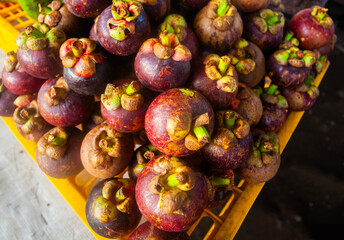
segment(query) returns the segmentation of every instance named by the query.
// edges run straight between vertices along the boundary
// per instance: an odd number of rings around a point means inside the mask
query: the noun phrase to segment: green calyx
[[[13,116],[13,120],[14,120],[16,124],[20,125],[21,130],[25,133],[29,134],[36,131],[42,130],[46,125],[45,121],[44,120],[40,115],[38,109],[38,104],[36,100],[32,100],[32,101],[26,104],[15,109]],[[24,95],[18,97],[15,102],[20,98],[22,98],[30,95]]]
[[[237,80],[235,77],[235,68],[231,65],[232,61],[232,58],[226,55],[225,55],[221,57],[219,55],[215,54],[209,54],[205,59],[204,61],[205,65],[205,72],[208,78],[212,80],[217,81],[217,88],[221,90],[222,91],[230,93],[237,91],[238,87]]]
[[[235,67],[237,72],[241,74],[247,75],[254,71],[254,70],[256,66],[255,62],[249,51],[247,51],[247,47],[249,47],[249,43],[245,39],[241,38],[235,45],[235,47],[230,50],[228,55],[230,56],[232,60],[231,64]]]
[[[63,31],[59,29],[55,28],[50,28],[45,24],[36,23],[31,26],[26,27],[25,31],[18,35],[17,40],[17,46],[21,48],[35,50],[42,50],[48,47],[60,47],[63,42],[64,42],[66,37]]]
[[[332,27],[333,26],[333,22],[332,20],[327,14],[328,9],[320,7],[321,6],[314,6],[311,10],[311,15],[316,22],[326,29],[328,29]]]
[[[273,55],[278,64],[283,65],[288,65],[299,68],[300,67],[312,67],[316,62],[316,56],[314,52],[307,50],[303,51],[296,47],[291,47],[288,49],[280,49],[273,53]]]
[[[216,29],[220,31],[225,31],[229,30],[232,25],[234,21],[234,17],[237,13],[237,9],[227,0],[214,0],[209,2],[209,10],[210,8],[212,12],[207,14],[209,17],[213,19],[213,24]]]
[[[182,88],[178,89],[183,95],[191,97],[194,97],[195,93],[194,91],[190,89],[189,89]]]
[[[228,129],[233,132],[236,138],[241,139],[248,135],[250,131],[250,127],[247,121],[244,121],[239,115],[239,114],[234,111],[230,110],[229,110],[222,112],[218,112],[220,119],[223,122],[219,125],[222,126]]]
[[[108,31],[109,29],[110,36],[119,41],[123,41],[131,34],[135,34],[135,21],[140,15],[143,10],[142,5],[138,1],[132,0],[114,0],[112,7],[112,14],[113,18],[110,18],[107,23]]]
[[[51,133],[47,138],[48,143],[52,144],[54,146],[61,146],[66,144],[67,142],[67,137],[68,137],[67,133],[63,131],[60,131],[56,133]]]
[[[253,21],[256,26],[262,33],[266,33],[268,31],[272,34],[276,34],[283,30],[285,22],[284,15],[278,12],[275,12],[269,9],[263,9],[259,11],[259,16],[255,17]]]
[[[17,66],[18,62],[17,56],[15,52],[13,51],[6,53],[6,57],[4,63],[4,67],[7,72],[11,72],[14,71]]]
[[[264,88],[264,94],[270,95],[277,99],[277,101],[275,100],[273,100],[273,104],[277,104],[280,108],[288,108],[288,103],[286,99],[283,95],[282,96],[279,90],[278,91],[278,86],[274,84],[272,84],[268,87]],[[271,103],[272,105],[272,102]]]
[[[229,5],[227,0],[223,0],[219,1],[219,6],[217,10],[217,14],[218,16],[222,16],[226,15],[226,14],[228,11],[230,7],[230,5]]]
[[[167,16],[164,21],[159,27],[159,31],[160,33],[166,31],[169,33],[173,33],[174,34],[178,37],[179,41],[180,42],[184,41],[187,35],[186,28],[187,28],[187,24],[183,16],[176,14],[171,14]]]
[[[112,84],[108,84],[105,90],[105,93],[101,95],[101,101],[105,108],[109,111],[113,111],[121,107],[126,110],[131,111],[137,110],[143,105],[144,101],[143,95],[140,93],[142,89],[142,85],[137,81],[131,81],[131,82],[118,87]]]

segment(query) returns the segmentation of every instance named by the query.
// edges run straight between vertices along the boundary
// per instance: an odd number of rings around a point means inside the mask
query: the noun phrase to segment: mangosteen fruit
[[[105,9],[99,16],[96,29],[98,40],[101,45],[109,52],[116,55],[127,56],[137,53],[141,45],[149,35],[151,29],[149,19],[141,4],[135,0],[113,0],[113,4]]]
[[[69,11],[75,15],[82,18],[94,18],[98,16],[104,9],[110,5],[112,1],[110,0],[65,0],[63,1]]]
[[[242,38],[237,42],[236,42],[233,48],[229,51],[228,56],[232,58],[231,64],[234,65],[238,74],[239,82],[243,83],[249,87],[253,87],[257,85],[263,78],[265,74],[265,58],[263,53],[258,46],[253,43]]]
[[[91,228],[98,234],[107,238],[115,238],[117,239],[125,236],[131,233],[138,225],[142,216],[137,206],[134,193],[135,193],[135,184],[132,180],[120,178],[109,178],[101,181],[95,185],[87,197],[86,208],[86,219]]]
[[[21,66],[25,72],[32,76],[43,79],[53,78],[58,74],[62,73],[62,64],[58,56],[60,47],[65,40],[66,39],[65,34],[63,31],[57,28],[50,28],[45,24],[36,23],[31,26],[26,27],[24,32],[20,33],[17,37],[16,43],[18,47],[17,51],[17,55],[18,61]]]
[[[75,36],[81,33],[81,29],[80,25],[84,23],[80,18],[70,12],[62,1],[58,0],[54,0],[46,7],[39,4],[39,10],[40,14],[38,16],[38,21],[39,23],[48,25],[51,28],[55,27],[62,30],[68,37]]]
[[[256,128],[260,129],[266,132],[277,132],[281,129],[283,125],[286,120],[288,112],[288,103],[285,97],[281,93],[277,85],[271,83],[271,85],[262,89],[258,86],[255,90],[259,95],[262,101],[263,105],[263,114],[260,121],[256,126]]]
[[[335,25],[331,17],[327,13],[327,9],[319,6],[314,6],[314,7],[301,10],[292,17],[289,23],[289,27],[291,31],[295,33],[300,42],[300,48],[305,49],[318,49],[330,43],[335,31]]]
[[[279,138],[277,134],[272,132],[265,132],[257,130],[253,132],[254,138],[254,143],[253,150],[251,154],[245,163],[239,168],[235,170],[236,174],[247,182],[254,183],[261,183],[266,182],[270,180],[277,174],[280,164],[281,160],[280,151],[280,145]]]
[[[269,5],[270,1],[271,0],[231,0],[232,3],[239,11],[244,12],[252,12],[257,11],[261,9],[265,8]]]
[[[164,231],[155,227],[154,226],[154,225],[147,221],[146,222],[142,224],[132,232],[128,239],[129,240],[145,240],[149,239],[160,240],[191,240],[190,236],[185,232],[170,232]]]
[[[159,155],[147,163],[141,172],[137,180],[135,191],[136,200],[139,208],[143,216],[156,227],[162,230],[172,232],[179,232],[187,229],[200,217],[206,206],[208,201],[208,188],[206,178],[202,173],[187,166],[183,161],[176,157],[172,157],[165,155]]]
[[[233,170],[227,169],[225,170],[217,170],[210,174],[210,176],[206,175],[207,176],[211,186],[211,193],[212,191],[211,197],[208,202],[207,208],[212,209],[218,207],[223,204],[229,199],[233,192],[234,184],[234,174]]]
[[[18,96],[7,90],[5,86],[3,85],[2,80],[0,77],[0,116],[2,117],[6,117],[13,116],[13,112],[14,112],[16,108],[16,104],[15,106],[14,103],[15,100]]]
[[[221,52],[228,51],[240,38],[243,32],[243,23],[241,18],[235,6],[231,4],[229,0],[212,0],[198,12],[194,20],[194,28],[195,32],[198,37],[200,42],[206,47],[214,51]]]
[[[308,77],[311,71],[312,66],[316,63],[316,56],[313,51],[305,50],[301,50],[296,47],[292,47],[288,49],[281,49],[276,51],[268,57],[267,64],[267,73],[274,83],[280,86],[285,87],[294,87],[299,85],[303,83]]]
[[[45,82],[39,90],[37,98],[39,111],[44,119],[49,123],[55,126],[64,127],[68,127],[75,126],[81,123],[87,119],[91,114],[93,110],[94,100],[92,96],[87,96],[79,94],[70,89],[65,80],[63,76],[58,78],[50,79]]]
[[[151,143],[160,151],[165,154],[172,156],[185,156],[193,154],[204,146],[209,140],[214,128],[214,115],[212,107],[206,98],[198,92],[194,90],[183,88],[175,88],[165,92],[156,97],[150,105],[146,113],[145,120],[145,128],[147,136]]]
[[[44,83],[45,79],[42,79],[34,77],[25,72],[21,66],[18,62],[16,53],[12,51],[7,53],[4,63],[4,68],[2,72],[2,80],[5,87],[11,92],[17,95],[24,95],[36,93],[40,88],[43,83]]]
[[[243,16],[244,28],[244,37],[248,40],[256,44],[264,53],[271,52],[277,49],[282,40],[284,32],[285,20],[283,13],[278,11],[274,11],[270,9],[262,9],[252,13],[248,13]]]
[[[318,88],[315,86],[314,81],[314,76],[310,75],[306,81],[301,85],[297,87],[291,88],[283,88],[282,87],[281,92],[286,99],[288,103],[288,109],[291,111],[305,111],[311,108],[315,102],[320,93]]]
[[[169,33],[173,33],[177,36],[180,43],[181,44],[187,47],[190,51],[193,59],[197,58],[199,54],[199,43],[197,37],[193,31],[190,27],[188,27],[187,23],[183,16],[178,14],[169,14],[160,25],[159,27],[159,31],[160,33],[166,31]]]
[[[128,171],[129,177],[136,182],[138,177],[142,170],[148,162],[156,156],[161,154],[161,152],[155,148],[152,144],[145,144],[147,145],[143,145],[136,149],[134,154],[129,164]]]
[[[234,58],[231,58],[226,55],[220,57],[219,55],[215,54],[209,54],[202,62],[201,58],[195,65],[195,70],[190,83],[190,88],[194,89],[198,91],[206,97],[209,101],[214,109],[224,109],[230,106],[238,91],[238,75],[236,70],[231,64]]]
[[[17,107],[13,114],[13,119],[15,123],[17,129],[20,134],[26,139],[32,142],[37,142],[51,127],[51,125],[47,123],[41,115],[38,108],[38,104],[35,96],[31,95],[23,95],[17,97],[14,102]]]
[[[134,146],[133,137],[128,134],[118,132],[105,123],[102,123],[88,132],[82,142],[80,153],[82,162],[85,169],[92,175],[99,178],[104,178],[102,179],[113,177],[123,172],[128,165],[134,153]]]
[[[263,113],[263,107],[262,102],[258,94],[251,88],[246,86],[242,84],[239,85],[239,90],[235,100],[233,102],[232,106],[233,110],[234,110],[248,122],[251,127],[257,125],[261,118]]]
[[[141,3],[145,11],[149,17],[152,23],[158,23],[169,13],[171,6],[171,0],[136,0]]]
[[[80,157],[80,149],[83,138],[85,134],[76,128],[68,128],[55,127],[47,132],[41,137],[37,143],[36,154],[36,160],[38,165],[43,172],[49,176],[55,178],[66,178],[71,177],[79,173],[83,168]]]
[[[135,59],[135,72],[138,79],[145,87],[154,91],[162,92],[172,88],[176,88],[184,86],[190,74],[192,54],[188,48],[180,43],[177,36],[174,34],[166,31],[159,34],[159,39],[155,38],[149,39],[143,43]]]
[[[113,84],[108,84],[105,90],[105,93],[101,95],[101,112],[102,116],[107,123],[113,128],[117,131],[122,132],[136,132],[142,130],[144,127],[144,121],[146,112],[150,103],[150,99],[147,95],[145,89],[140,82],[136,80],[123,80],[117,81]]]
[[[63,43],[60,49],[60,56],[63,66],[63,75],[69,87],[76,93],[84,95],[95,95],[100,94],[104,91],[106,84],[112,80],[113,70],[114,66],[110,62],[109,58],[102,53],[100,48],[95,41],[85,38],[71,38]]]
[[[211,141],[204,147],[201,150],[205,160],[207,162],[216,169],[234,169],[239,167],[242,163],[246,161],[251,152],[253,144],[253,139],[248,122],[241,117],[237,112],[231,110],[215,111],[215,129]]]
[[[88,132],[92,129],[99,125],[105,121],[102,116],[101,113],[100,102],[96,100],[95,105],[93,112],[92,111],[91,116],[86,119],[82,124],[82,130],[86,132]]]

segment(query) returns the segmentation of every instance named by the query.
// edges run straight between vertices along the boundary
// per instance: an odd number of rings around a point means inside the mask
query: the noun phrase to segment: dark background
[[[266,184],[251,209],[236,236],[235,240],[272,239],[286,240],[299,239],[341,239],[344,223],[344,114],[344,20],[344,1],[335,0],[327,3],[328,12],[335,22],[338,39],[334,51],[330,57],[331,64],[319,88],[320,95],[313,107],[305,113],[289,142],[282,155],[282,162],[277,176]]]

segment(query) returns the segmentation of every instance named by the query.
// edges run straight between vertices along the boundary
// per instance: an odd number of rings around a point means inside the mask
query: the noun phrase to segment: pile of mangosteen
[[[55,178],[66,178],[74,176],[84,169],[94,177],[101,179],[89,193],[85,212],[89,224],[96,233],[107,238],[116,238],[127,236],[131,239],[191,239],[185,232],[201,215],[205,209],[220,206],[231,196],[235,180],[240,179],[253,183],[267,182],[276,175],[281,162],[278,132],[283,126],[290,112],[308,110],[320,94],[313,81],[327,66],[327,59],[336,41],[334,24],[326,9],[318,6],[303,9],[289,19],[284,15],[282,4],[267,0],[121,0],[105,1],[85,0],[65,1],[53,0],[48,7],[42,8],[37,22],[17,36],[17,52],[8,52],[5,60],[0,89],[0,116],[12,116],[19,132],[27,139],[37,143],[36,161],[44,173]],[[137,228],[142,216],[148,221]],[[127,170],[128,178],[121,177]]]

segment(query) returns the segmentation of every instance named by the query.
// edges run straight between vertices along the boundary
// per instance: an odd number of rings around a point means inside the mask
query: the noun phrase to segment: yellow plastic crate
[[[258,184],[247,183],[242,180],[234,187],[233,193],[218,216],[210,210],[206,209],[198,220],[188,231],[189,236],[193,232],[201,220],[207,216],[214,222],[203,239],[212,239],[221,240],[234,238],[249,211],[264,185],[264,183]],[[86,219],[85,210],[87,195],[95,183],[97,179],[88,174],[85,170],[76,176],[66,179],[57,179],[47,176],[49,179],[97,239],[107,239],[100,236],[93,231],[88,224]],[[17,49],[15,40],[20,31],[26,27],[36,22],[24,13],[19,4],[13,3],[5,4],[0,2],[0,47],[3,51],[8,52]],[[284,125],[278,133],[280,140],[280,150],[281,154],[297,126],[304,112],[290,112]],[[22,137],[16,128],[12,117],[2,117],[2,119],[35,162],[36,144],[29,141]],[[318,87],[329,66],[329,63],[325,70],[315,78],[315,82]]]

